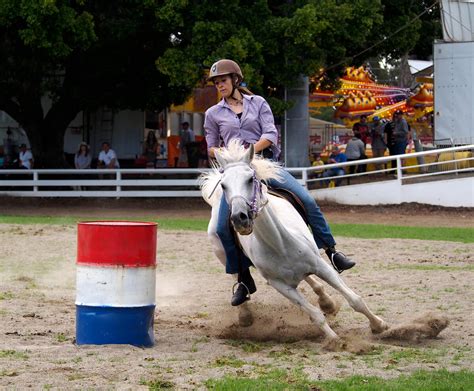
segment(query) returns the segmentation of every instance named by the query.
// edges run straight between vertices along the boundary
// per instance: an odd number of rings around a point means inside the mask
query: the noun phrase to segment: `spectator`
[[[320,167],[324,165],[324,163],[321,158],[321,156],[319,153],[315,153],[314,155],[313,153],[314,159],[311,166],[316,167]],[[313,171],[311,172],[313,173],[315,178],[318,178],[322,176],[323,170],[324,169],[320,168]]]
[[[337,146],[334,146],[328,160],[329,165],[330,164],[347,162],[347,158],[345,154],[341,152]],[[345,174],[345,170],[340,167],[335,168],[331,168],[327,170],[323,173],[323,177],[327,178],[328,177],[333,177],[342,176]],[[341,178],[335,179],[335,186],[339,186],[341,182]],[[329,181],[325,181],[326,185],[329,186]]]
[[[19,148],[20,149],[19,158],[19,168],[24,169],[32,169],[34,164],[34,159],[31,151],[27,149],[27,148],[26,144],[21,144]]]
[[[154,131],[150,130],[147,135],[144,145],[144,155],[146,159],[147,163],[146,162],[147,167],[154,168],[155,168],[157,156],[158,142]]]
[[[110,143],[106,142],[102,142],[102,149],[98,157],[98,168],[102,169],[105,168],[109,168],[111,169],[120,167],[115,151],[110,148]]]
[[[365,150],[365,146],[361,139],[357,138],[351,131],[351,138],[348,142],[346,146],[345,154],[348,161],[355,161],[363,159],[366,159]],[[364,164],[359,165],[353,165],[349,166],[349,173],[353,175],[356,170],[357,166],[357,172],[366,172],[366,165]]]
[[[179,133],[180,138],[179,145],[179,152],[178,165],[184,165],[186,166],[189,160],[188,155],[190,151],[188,149],[190,143],[195,142],[195,135],[193,130],[189,126],[189,122],[182,122],[182,128]]]
[[[91,162],[92,158],[90,154],[90,150],[88,144],[84,142],[80,142],[79,148],[75,155],[74,160],[75,168],[78,169],[90,169],[91,167]]]
[[[365,115],[361,115],[360,117],[360,121],[354,124],[352,129],[354,133],[355,137],[361,139],[364,144],[364,148],[367,143],[367,141],[369,134],[369,127],[367,121],[367,116]]]
[[[411,134],[410,129],[407,122],[403,116],[403,112],[400,110],[396,110],[393,123],[393,155],[398,155],[405,154],[407,145]],[[392,168],[394,167],[394,163],[392,161]]]
[[[389,155],[391,156],[395,155],[395,151],[394,147],[395,145],[394,132],[395,114],[393,114],[392,119],[392,121],[387,122],[384,127],[384,141],[389,151]],[[392,160],[391,163],[391,167],[393,170],[396,166],[396,161]]]
[[[205,136],[200,142],[199,145],[199,158],[198,167],[203,168],[207,168],[209,167],[208,158],[208,148]]]
[[[395,117],[393,130],[394,144],[395,155],[401,154],[405,154],[406,150],[406,147],[408,143],[410,134],[410,130],[407,122],[403,116],[403,112],[400,110],[395,111]]]
[[[380,120],[379,116],[374,116],[373,119],[370,130],[371,141],[372,155],[374,158],[383,157],[385,153],[386,145],[384,138],[384,124]],[[375,166],[377,170],[382,170],[382,164],[376,162]]]

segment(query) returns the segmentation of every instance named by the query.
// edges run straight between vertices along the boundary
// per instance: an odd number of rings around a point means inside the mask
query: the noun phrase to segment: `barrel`
[[[92,221],[78,223],[77,267],[76,282],[76,343],[80,345],[85,344],[128,344],[144,347],[154,346],[154,334],[153,329],[155,304],[157,223],[117,221]]]

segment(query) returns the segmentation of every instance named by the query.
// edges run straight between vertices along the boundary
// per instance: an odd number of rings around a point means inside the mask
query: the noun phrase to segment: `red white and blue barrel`
[[[76,282],[76,344],[129,344],[137,346],[153,346],[154,342],[153,326],[154,322],[156,273],[157,224],[142,222],[97,221],[78,223],[77,277]]]

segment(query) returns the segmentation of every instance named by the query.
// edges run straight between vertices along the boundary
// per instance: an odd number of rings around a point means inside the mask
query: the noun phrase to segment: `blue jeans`
[[[314,199],[304,187],[290,174],[284,170],[280,170],[282,181],[273,179],[269,180],[270,187],[275,188],[280,188],[288,190],[295,194],[302,202],[306,211],[308,221],[318,248],[330,247],[336,244],[329,227],[319,207],[316,203]],[[229,217],[230,209],[224,196],[222,197],[219,212],[217,227],[217,233],[223,245],[226,255],[226,273],[233,274],[239,272],[239,257],[238,250],[240,253],[241,269],[244,270],[252,265],[250,259],[243,254],[240,249],[237,248],[234,237],[229,226]]]

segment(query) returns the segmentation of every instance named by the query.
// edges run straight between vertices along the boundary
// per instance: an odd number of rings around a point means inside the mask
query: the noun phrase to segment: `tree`
[[[169,40],[169,28],[156,22],[157,5],[155,1],[119,0],[113,2],[75,1],[60,0],[52,1],[25,0],[19,1],[0,1],[0,108],[21,124],[29,137],[38,167],[60,167],[65,165],[63,154],[64,134],[67,127],[80,111],[96,109],[101,106],[119,109],[163,108],[174,102],[182,102],[190,91],[179,87],[168,89],[169,77],[157,71],[155,61],[171,44]],[[51,100],[51,107],[47,112],[44,108],[45,98]]]

